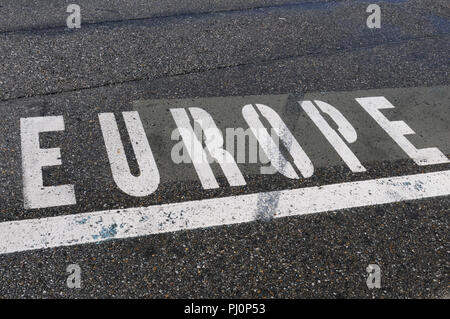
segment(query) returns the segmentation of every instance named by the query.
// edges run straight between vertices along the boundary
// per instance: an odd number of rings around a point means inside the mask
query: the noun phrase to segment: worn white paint
[[[390,121],[378,110],[383,109],[388,109],[395,108],[384,96],[379,96],[375,97],[356,98],[356,100],[374,119],[391,137],[416,164],[421,165],[428,165],[450,163],[449,159],[437,148],[435,147],[423,149],[416,149],[414,145],[404,136],[407,135],[415,134],[414,130],[409,127],[404,121]]]
[[[131,174],[115,117],[113,113],[102,113],[98,115],[102,133],[103,135],[108,156],[114,181],[119,188],[128,195],[139,197],[147,196],[153,193],[158,187],[160,180],[159,172],[144,129],[137,111],[122,112],[125,123],[140,172],[139,176],[135,176]]]
[[[202,185],[203,189],[210,189],[219,188],[219,185],[212,170],[208,160],[207,155],[203,148],[201,143],[198,139],[189,119],[187,112],[184,108],[174,108],[169,110],[176,123],[178,131],[182,138],[186,150],[190,157]]]
[[[76,200],[73,185],[44,186],[42,171],[42,167],[57,166],[62,164],[60,149],[56,148],[40,149],[39,134],[45,132],[64,131],[64,121],[62,116],[48,116],[44,117],[40,117],[20,118],[23,184],[24,207],[28,209],[52,207],[76,204]]]
[[[334,129],[329,125],[311,101],[304,101],[302,102],[298,102],[311,119],[319,129],[328,141],[334,148],[338,154],[347,165],[353,172],[362,172],[366,171],[360,161]],[[355,129],[343,115],[335,108],[329,104],[321,101],[315,100],[315,102],[321,111],[329,115],[335,122],[338,126],[338,130],[348,143],[354,143],[357,139],[357,134]]]
[[[0,223],[0,254],[62,246],[91,243],[109,239],[126,238],[198,228],[234,224],[253,221],[261,216],[261,198],[277,198],[277,204],[273,209],[273,218],[293,216],[366,206],[450,195],[450,170],[437,172],[328,185],[317,187],[226,197],[145,207],[103,211],[36,219],[7,222]]]
[[[189,110],[195,122],[199,123],[205,136],[205,142],[206,148],[211,156],[220,166],[227,180],[231,186],[241,186],[246,185],[246,182],[232,155],[227,151],[223,149],[224,140],[222,134],[216,125],[211,115],[201,108],[191,107]]]
[[[259,143],[264,152],[271,163],[272,167],[285,176],[294,179],[300,178],[299,177],[292,166],[281,153],[278,145],[274,141],[263,125],[254,107],[250,103],[242,108],[242,114]],[[271,124],[272,128],[292,157],[294,162],[304,178],[312,177],[314,170],[312,162],[297,141],[286,125],[276,112],[268,106],[261,104],[256,104],[256,106],[261,113],[267,120]]]

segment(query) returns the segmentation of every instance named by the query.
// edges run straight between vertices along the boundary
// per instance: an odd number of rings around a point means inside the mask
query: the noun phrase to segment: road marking
[[[116,185],[122,192],[135,197],[146,197],[157,191],[161,178],[165,179],[164,175],[160,175],[150,144],[149,138],[138,111],[127,111],[122,114],[139,169],[139,176],[134,176],[131,172],[114,113],[102,113],[98,116],[112,175]],[[41,149],[39,132],[64,131],[64,116],[48,116],[21,118],[21,140],[22,152],[24,208],[31,209],[75,205],[74,185],[44,186],[43,167],[63,165],[59,148]],[[187,151],[204,189],[220,188],[211,164],[217,162],[231,186],[246,186],[246,181],[232,154],[224,148],[224,139],[221,131],[210,113],[200,107],[187,107],[194,123],[194,129],[186,109],[178,107],[168,107],[184,144],[183,154]],[[310,178],[314,172],[313,162],[297,140],[301,135],[294,135],[276,110],[263,103],[245,104],[242,108],[237,104],[247,125],[270,163],[271,171],[263,170],[259,164],[261,174],[278,172],[288,178],[295,179],[300,178],[293,166],[283,155],[279,146],[279,140],[290,155],[296,167],[304,178]],[[357,131],[338,109],[328,103],[318,100],[306,100],[297,102],[341,158],[355,174],[366,170],[347,143],[354,144],[357,140]],[[436,147],[418,149],[404,136],[416,133],[403,121],[391,121],[378,110],[396,108],[385,97],[381,96],[354,98],[405,153],[419,165],[430,165],[450,163],[446,155]],[[243,133],[237,140],[245,143],[237,150],[245,152],[246,134],[243,127],[227,127],[235,133]],[[284,112],[287,120],[294,120],[298,123],[303,119],[296,104],[296,112]],[[334,129],[320,113],[319,109],[333,120],[338,129]],[[172,149],[170,163],[179,163],[179,156]],[[145,123],[156,124],[156,110]],[[248,150],[256,156],[259,147],[254,142],[254,148]],[[272,134],[268,133],[262,118],[271,126]],[[155,131],[162,139],[164,134],[165,130]],[[307,142],[320,141],[316,136]],[[375,151],[366,147],[366,152],[374,153]],[[361,149],[362,140],[355,146]],[[235,112],[230,112],[235,121]],[[303,122],[304,127],[308,127],[308,123]],[[240,156],[245,161],[245,153]],[[317,142],[314,148],[320,148]]]
[[[366,170],[355,155],[338,134],[328,123],[315,106],[312,101],[299,101],[299,103],[304,111],[305,111],[339,155],[352,171],[353,172],[364,172]],[[327,103],[315,99],[315,103],[321,111],[329,115],[338,126],[338,131],[345,139],[349,143],[354,143],[357,139],[357,135],[356,131],[352,125],[342,114],[342,113],[333,106]]]
[[[278,198],[274,218],[293,216],[359,207],[450,195],[450,170],[445,171],[344,183],[290,190],[227,197],[128,209],[101,211],[54,217],[0,223],[0,254],[47,248],[99,242],[110,239],[127,238],[214,226],[235,224],[254,221],[260,215],[258,202],[261,196]]]
[[[73,185],[44,186],[44,183],[41,169],[45,166],[54,166],[62,164],[60,148],[40,149],[39,133],[45,132],[64,131],[64,125],[63,116],[48,116],[46,117],[23,118],[20,120],[21,126],[21,136],[22,158],[24,206],[26,209],[35,208],[42,208],[54,206],[71,205],[76,204],[76,200]]]
[[[384,96],[375,97],[356,98],[356,100],[374,119],[392,138],[403,150],[411,158],[415,161],[417,165],[430,165],[446,163],[450,162],[447,157],[438,149],[434,147],[423,149],[417,149],[404,135],[410,135],[417,133],[403,121],[390,121],[378,110],[383,109],[391,109],[396,108]]]
[[[114,181],[122,191],[129,195],[139,197],[147,196],[151,194],[158,188],[160,181],[160,175],[143,126],[138,113],[134,111],[132,112],[123,112],[123,116],[139,168],[140,176],[132,176],[130,170],[114,114],[112,113],[103,113],[99,114],[99,121],[104,139],[109,160]]]

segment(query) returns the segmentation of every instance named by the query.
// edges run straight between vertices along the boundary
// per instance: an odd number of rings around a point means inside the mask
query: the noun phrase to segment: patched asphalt
[[[123,207],[132,207],[278,189],[284,189],[443,170],[449,165],[419,167],[411,160],[393,157],[387,160],[363,161],[369,172],[355,177],[343,164],[331,163],[317,169],[312,180],[293,181],[277,176],[247,176],[249,186],[237,189],[224,186],[218,190],[204,191],[198,181],[170,181],[161,186],[161,198],[133,199],[117,190],[109,176],[107,156],[101,152],[97,113],[133,110],[133,101],[236,96],[288,94],[297,99],[333,91],[379,90],[395,97],[395,88],[414,88],[397,101],[405,108],[408,100],[424,102],[418,96],[427,90],[435,93],[436,101],[423,105],[424,114],[439,106],[444,124],[449,122],[449,115],[439,101],[448,105],[450,8],[445,0],[432,1],[382,1],[382,29],[372,31],[365,26],[367,1],[312,1],[295,3],[286,1],[221,2],[190,1],[180,6],[177,2],[161,2],[150,8],[139,1],[106,5],[101,1],[79,2],[87,23],[79,30],[65,29],[65,3],[56,1],[30,2],[27,10],[15,10],[20,2],[5,2],[0,9],[7,18],[2,20],[0,35],[0,124],[0,209],[2,221],[44,217]],[[245,224],[202,229],[76,246],[0,255],[0,297],[146,297],[150,298],[209,297],[301,298],[326,297],[441,298],[448,295],[448,266],[449,196],[438,198],[354,209]],[[78,206],[35,210],[23,210],[19,118],[63,114],[66,121],[66,133],[42,137],[43,147],[60,144],[64,163],[61,170],[43,170],[49,181],[60,183],[76,183],[79,199]],[[66,287],[66,266],[73,262],[82,268],[82,288],[74,291]],[[369,290],[366,285],[366,266],[371,263],[379,264],[382,271],[382,289]],[[419,148],[431,143],[424,130],[414,141]],[[405,121],[419,124],[421,115],[416,109]],[[433,123],[424,121],[422,128],[432,127]],[[447,144],[440,148],[449,156]],[[441,133],[439,139],[445,142],[446,135]]]

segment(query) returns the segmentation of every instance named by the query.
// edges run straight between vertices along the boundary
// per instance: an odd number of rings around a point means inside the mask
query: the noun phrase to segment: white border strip
[[[437,172],[328,185],[324,186],[227,197],[128,209],[103,211],[45,218],[6,222],[0,223],[0,254],[55,247],[91,243],[112,239],[127,238],[206,227],[250,222],[256,220],[263,210],[271,209],[274,218],[307,214],[411,200],[450,195],[450,170]]]

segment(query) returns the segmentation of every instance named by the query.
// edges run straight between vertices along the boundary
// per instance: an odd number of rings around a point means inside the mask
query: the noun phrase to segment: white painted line
[[[0,254],[30,250],[97,242],[109,239],[127,238],[169,232],[222,225],[234,224],[254,221],[270,204],[261,199],[278,198],[277,205],[272,206],[274,218],[292,216],[351,208],[450,195],[450,170],[445,171],[328,185],[324,186],[236,196],[137,208],[131,208],[119,210],[111,210],[80,214],[0,223]]]

